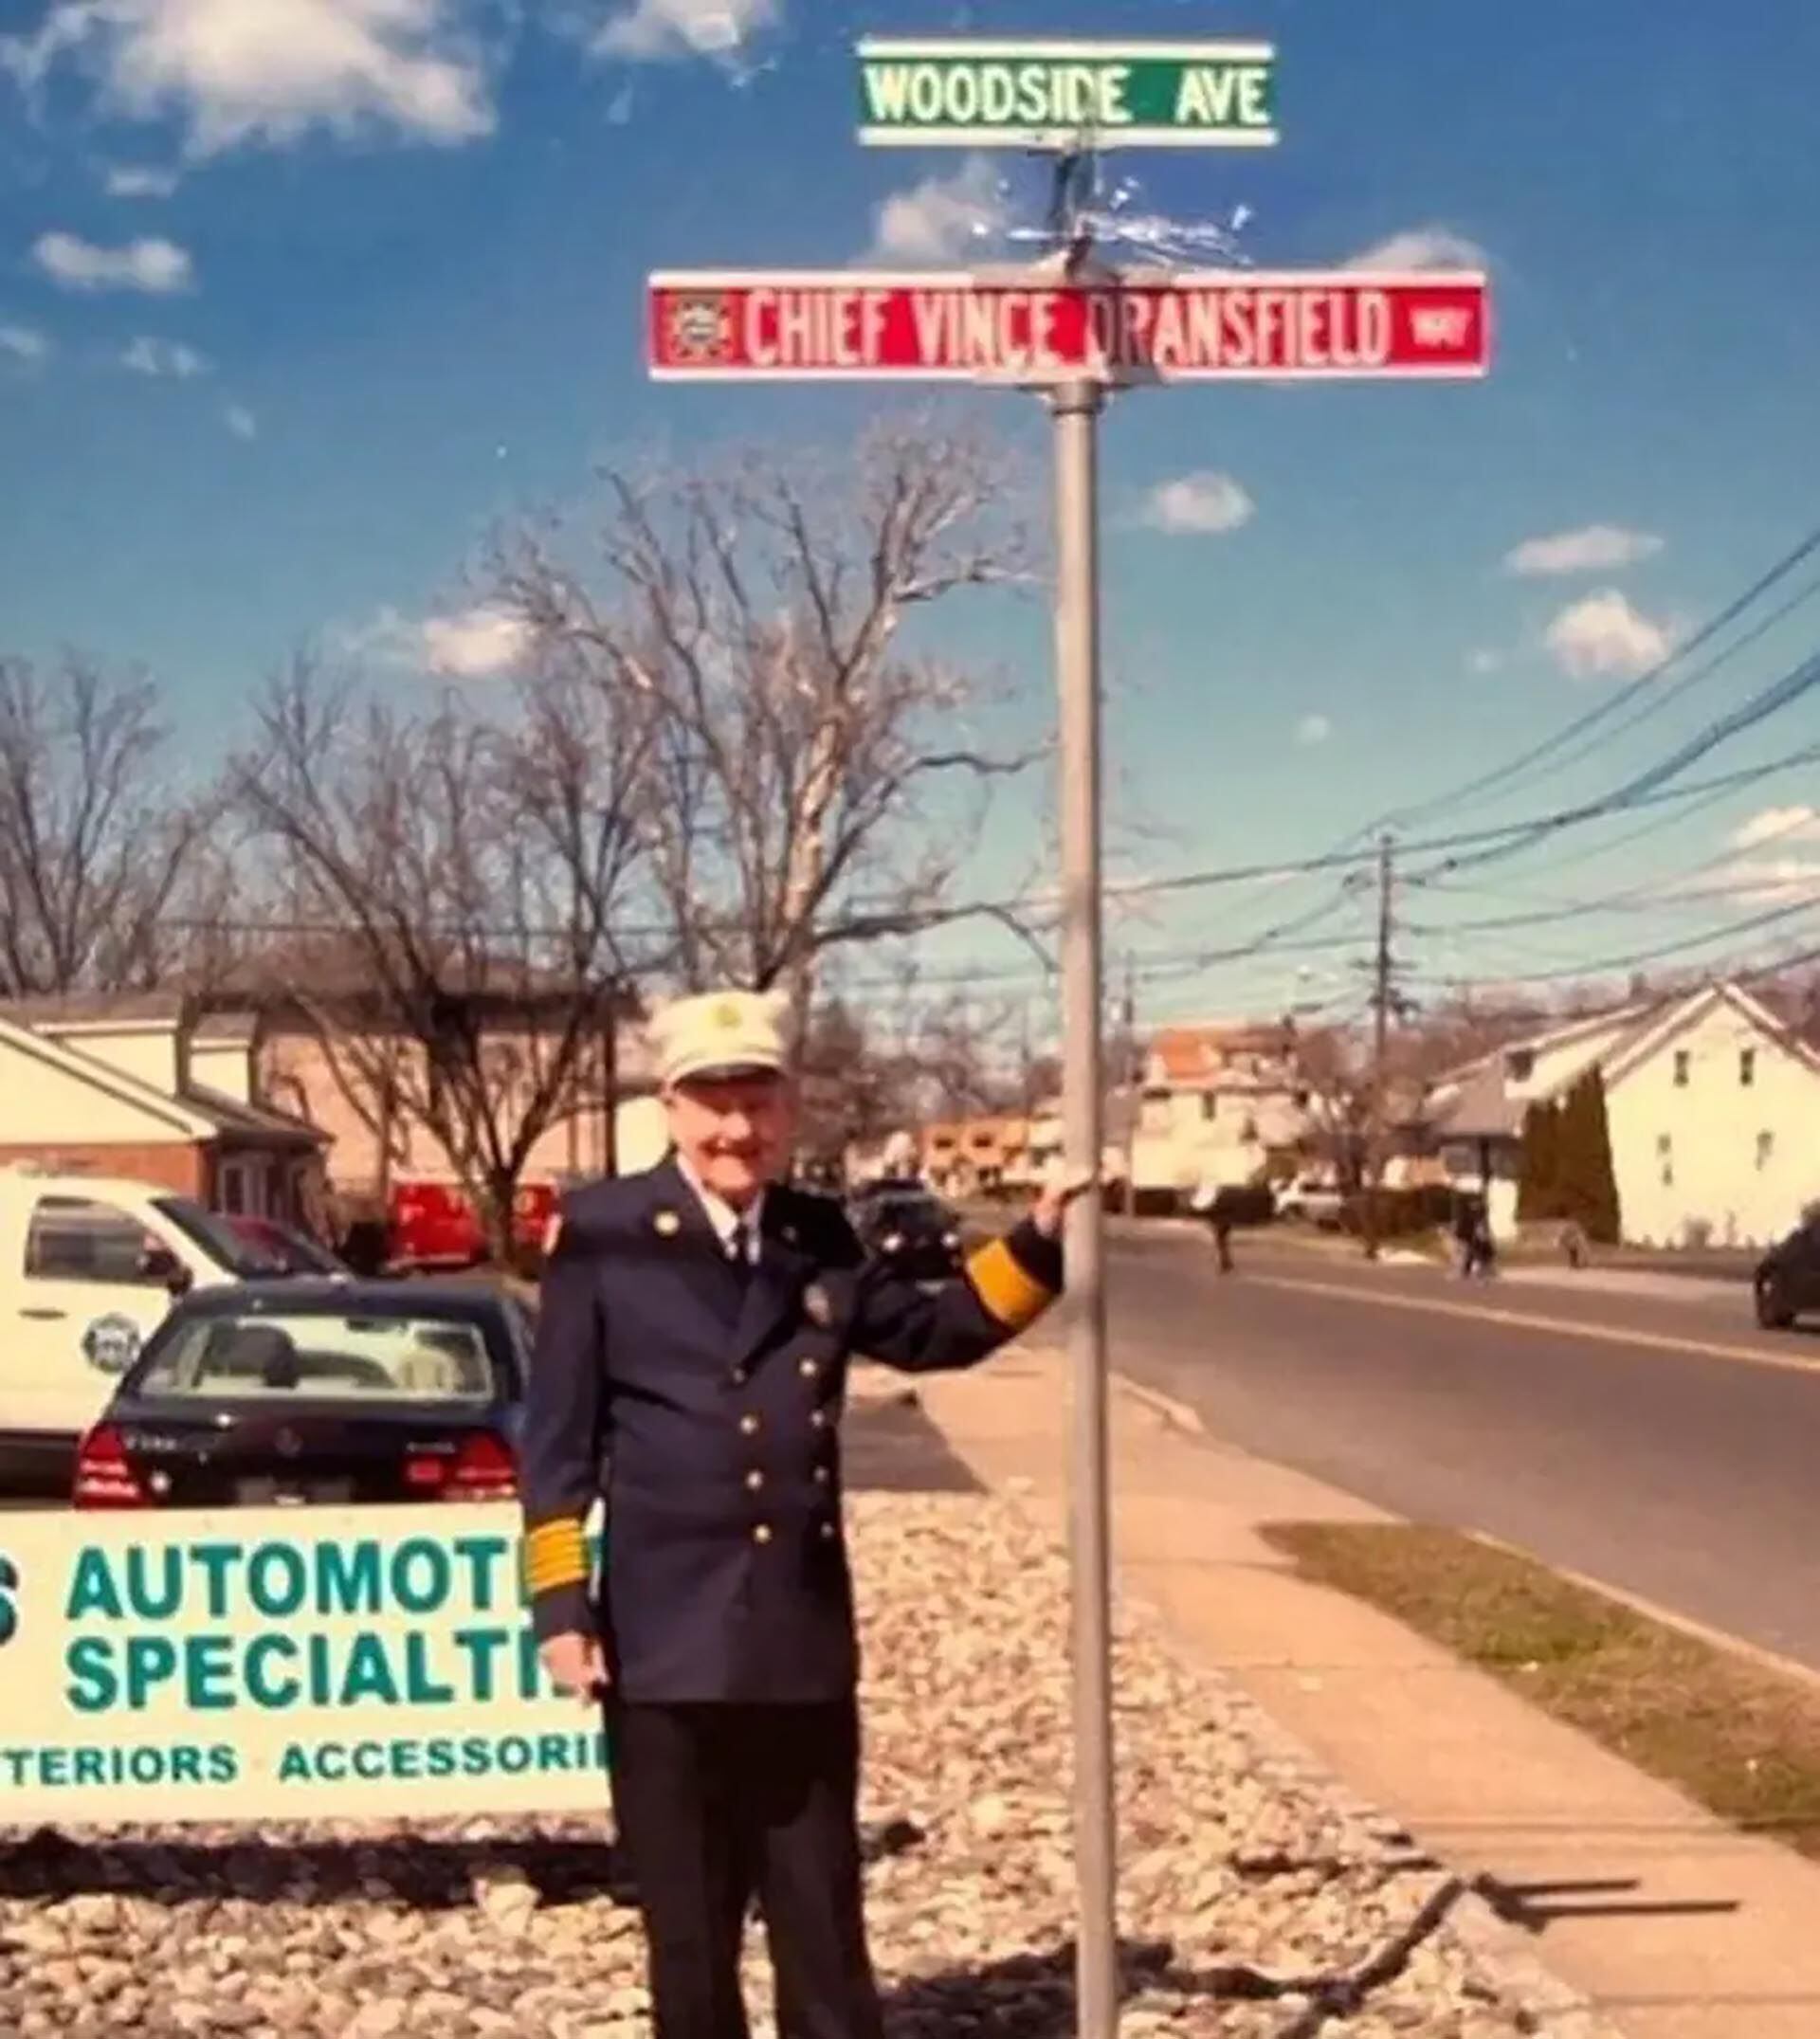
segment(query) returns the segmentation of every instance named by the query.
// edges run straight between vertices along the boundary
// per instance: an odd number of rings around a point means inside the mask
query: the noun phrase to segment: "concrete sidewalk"
[[[1229,1675],[1356,1793],[1403,1820],[1423,1845],[1479,1886],[1502,1916],[1534,1936],[1542,1961],[1630,2039],[1816,2039],[1820,2032],[1820,1870],[1769,1842],[1740,1835],[1373,1609],[1299,1578],[1257,1535],[1258,1524],[1283,1520],[1383,1520],[1381,1511],[1301,1474],[1250,1457],[1201,1433],[1197,1417],[1123,1383],[1114,1395],[1115,1548],[1122,1590],[1158,1609],[1190,1654]],[[1057,1346],[1027,1343],[979,1371],[919,1382],[923,1404],[957,1456],[988,1484],[1020,1490],[1058,1536],[1065,1530],[1065,1366]]]

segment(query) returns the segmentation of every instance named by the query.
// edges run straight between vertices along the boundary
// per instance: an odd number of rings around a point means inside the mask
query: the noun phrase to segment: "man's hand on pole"
[[[1099,1186],[1100,1176],[1098,1171],[1084,1170],[1067,1175],[1052,1174],[1040,1192],[1031,1213],[1033,1223],[1046,1238],[1060,1237],[1067,1209],[1083,1194]]]
[[[596,1638],[578,1631],[568,1631],[547,1638],[540,1647],[539,1655],[546,1673],[560,1691],[590,1704],[598,1702],[610,1684],[603,1649]]]

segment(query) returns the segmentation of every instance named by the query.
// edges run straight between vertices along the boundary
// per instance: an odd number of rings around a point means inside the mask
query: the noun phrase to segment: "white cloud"
[[[1301,718],[1295,728],[1295,739],[1298,745],[1311,747],[1325,743],[1333,734],[1333,723],[1328,716],[1319,713],[1311,713]]]
[[[1429,225],[1396,233],[1353,256],[1344,265],[1350,269],[1387,272],[1452,269],[1479,270],[1489,266],[1489,256],[1480,245],[1444,227]]]
[[[506,673],[521,660],[530,646],[532,630],[522,617],[502,607],[482,603],[459,612],[425,618],[414,633],[416,653],[427,669],[441,676],[459,679],[483,679]]]
[[[1171,535],[1222,535],[1236,530],[1251,519],[1255,506],[1244,487],[1229,475],[1201,470],[1157,485],[1148,496],[1141,518],[1150,528]]]
[[[468,0],[56,0],[37,34],[0,42],[0,57],[30,85],[41,84],[54,66],[66,59],[98,79],[106,108],[137,118],[175,116],[186,124],[190,155],[202,157],[246,142],[288,143],[317,125],[346,134],[372,125],[436,143],[461,143],[491,131],[494,118],[482,48],[468,27]]]
[[[1504,654],[1492,647],[1477,647],[1470,652],[1467,662],[1469,671],[1476,676],[1484,677],[1498,672],[1505,663]]]
[[[1665,659],[1673,642],[1666,627],[1637,610],[1620,591],[1609,589],[1593,593],[1563,610],[1549,626],[1544,641],[1563,670],[1574,678],[1632,677],[1647,671]]]
[[[1684,897],[1720,897],[1747,904],[1772,905],[1820,898],[1820,862],[1799,858],[1766,859],[1743,857],[1722,866],[1699,883],[1684,888]]]
[[[18,324],[0,324],[0,355],[26,366],[38,366],[47,358],[51,351],[51,343],[46,336],[37,329]]]
[[[164,296],[190,288],[193,281],[193,265],[189,251],[160,237],[142,237],[115,247],[101,246],[64,231],[42,234],[31,250],[39,268],[65,288],[92,291],[120,289]]]
[[[1795,843],[1820,842],[1820,811],[1806,804],[1762,809],[1735,830],[1729,840],[1732,847],[1741,851],[1754,849],[1772,842]]]
[[[143,336],[135,338],[121,355],[121,364],[129,371],[151,377],[186,380],[209,373],[213,364],[197,350],[186,344]]]
[[[597,54],[635,61],[663,61],[692,57],[737,61],[758,35],[780,22],[782,0],[635,0],[633,5],[610,17],[591,45]]]
[[[1010,217],[1010,200],[998,167],[985,155],[973,154],[952,171],[930,175],[905,191],[889,195],[875,210],[872,245],[863,261],[883,265],[941,266],[961,263],[977,251],[979,243],[1004,228]]]
[[[1503,562],[1507,571],[1522,576],[1556,575],[1588,571],[1611,571],[1639,562],[1662,551],[1665,541],[1657,535],[1604,524],[1594,524],[1573,530],[1526,539],[1508,552]]]
[[[454,680],[484,680],[506,675],[525,658],[534,641],[531,627],[520,615],[500,604],[482,602],[466,608],[412,619],[392,607],[384,608],[370,624],[337,633],[337,646],[349,656],[416,673]]]
[[[246,406],[236,403],[231,403],[223,408],[223,420],[228,429],[240,440],[250,442],[258,436],[258,423],[255,414]]]
[[[107,195],[121,198],[165,198],[173,195],[181,181],[177,173],[133,166],[110,166],[105,173],[104,187]]]

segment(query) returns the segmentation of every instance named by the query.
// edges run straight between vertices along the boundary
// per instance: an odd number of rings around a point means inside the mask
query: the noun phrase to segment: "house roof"
[[[232,1044],[250,1044],[256,1036],[259,1024],[257,1014],[245,1010],[210,1011],[200,1016],[191,1029],[191,1041],[209,1045]]]
[[[102,1059],[63,1043],[54,1032],[21,1024],[0,1010],[0,1045],[83,1083],[199,1143],[226,1138],[299,1147],[326,1145],[328,1137],[300,1120],[267,1107],[244,1103],[208,1086],[191,1083],[174,1096]]]
[[[206,1140],[217,1135],[219,1127],[200,1107],[168,1094],[104,1061],[64,1045],[47,1032],[42,1032],[0,1014],[0,1045],[101,1092],[195,1140]]]
[[[1279,1061],[1285,1059],[1285,1036],[1283,1027],[1247,1022],[1176,1025],[1158,1029],[1150,1042],[1150,1054],[1159,1065],[1167,1082],[1192,1083],[1219,1075],[1232,1059],[1239,1056],[1267,1057]]]
[[[1507,1094],[1502,1069],[1495,1063],[1475,1069],[1437,1116],[1433,1129],[1444,1138],[1471,1139],[1511,1137],[1520,1132],[1525,1104]]]
[[[1720,1005],[1726,1006],[1820,1075],[1820,1052],[1737,983],[1717,981],[1655,1001],[1613,1010],[1504,1045],[1442,1078],[1429,1091],[1440,1106],[1432,1122],[1443,1138],[1476,1138],[1520,1134],[1529,1102],[1557,1097],[1586,1071],[1585,1061],[1566,1069],[1553,1084],[1530,1088],[1520,1097],[1510,1096],[1506,1078],[1507,1057],[1515,1051],[1540,1056],[1605,1033],[1611,1043],[1597,1059],[1608,1088],[1622,1083]]]
[[[77,992],[30,996],[0,1003],[0,1017],[18,1025],[33,1028],[73,1027],[115,1023],[174,1027],[182,1022],[186,1003],[180,994],[168,992]]]
[[[267,1106],[245,1102],[206,1085],[192,1083],[185,1087],[181,1100],[215,1122],[221,1135],[267,1141],[275,1140],[300,1147],[327,1146],[332,1137],[302,1120]]]

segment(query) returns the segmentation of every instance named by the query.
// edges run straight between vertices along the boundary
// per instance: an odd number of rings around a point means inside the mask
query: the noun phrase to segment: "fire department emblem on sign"
[[[729,358],[733,347],[733,318],[725,293],[710,292],[685,295],[674,300],[669,312],[669,341],[672,357],[690,362],[705,362]]]

